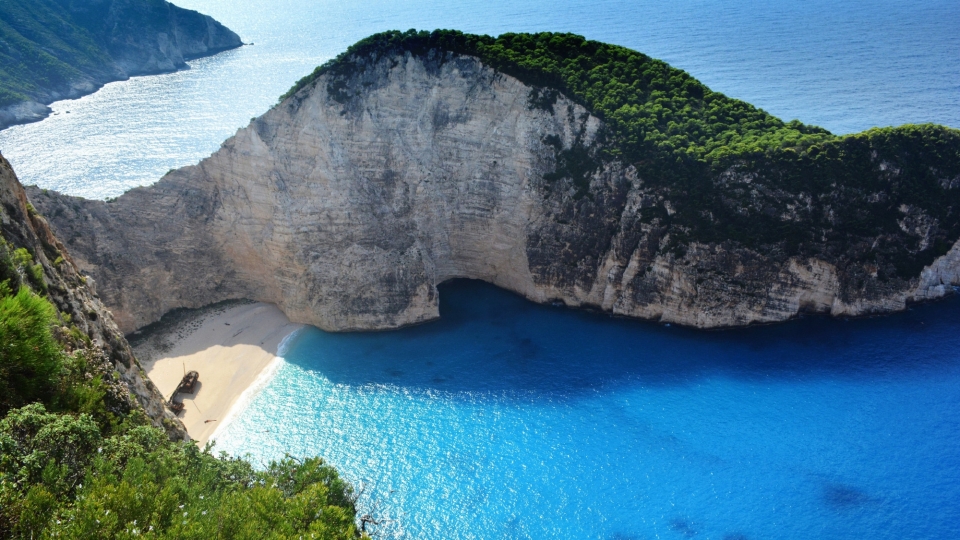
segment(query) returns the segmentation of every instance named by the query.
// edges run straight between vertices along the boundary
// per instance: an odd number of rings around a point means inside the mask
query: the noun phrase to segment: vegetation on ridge
[[[606,121],[598,145],[565,148],[549,136],[543,141],[555,146],[557,170],[544,178],[551,181],[568,179],[575,188],[575,198],[591,198],[590,179],[607,164],[617,161],[633,166],[652,194],[673,203],[670,212],[662,205],[644,210],[644,221],[669,230],[674,248],[693,242],[731,242],[775,256],[811,256],[874,266],[879,280],[912,278],[960,237],[960,131],[936,125],[909,125],[842,136],[796,121],[783,121],[747,103],[714,92],[682,70],[624,47],[591,41],[577,35],[552,33],[481,36],[446,30],[412,31],[379,33],[362,40],[297,83],[281,100],[316,82],[321,75],[329,75],[327,91],[337,100],[352,99],[347,81],[383,58],[409,54],[442,63],[457,55],[468,55],[531,86],[530,107],[553,111],[559,93]]]
[[[379,58],[402,52],[424,55],[433,49],[478,57],[486,64],[537,88],[537,94],[530,97],[541,107],[552,109],[558,90],[607,122],[616,143],[609,151],[615,155],[621,151],[627,161],[647,158],[658,153],[713,160],[726,154],[776,146],[798,148],[832,138],[826,130],[794,122],[786,123],[745,102],[732,99],[710,90],[688,74],[665,63],[624,47],[587,40],[580,35],[555,33],[521,34],[507,33],[496,38],[447,30],[390,32],[373,35],[357,43],[301,80],[280,99],[290,96],[324,73],[345,74],[356,69],[355,59]]]

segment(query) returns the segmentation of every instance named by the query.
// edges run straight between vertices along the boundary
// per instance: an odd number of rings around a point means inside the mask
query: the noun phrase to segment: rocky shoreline
[[[146,375],[128,343],[117,327],[111,314],[98,297],[93,280],[82,276],[70,254],[51,230],[48,223],[29,203],[25,193],[9,163],[0,155],[0,205],[2,209],[2,233],[5,249],[23,248],[33,255],[42,272],[46,296],[61,314],[62,323],[52,329],[56,338],[67,345],[67,352],[78,352],[93,371],[99,373],[112,401],[123,404],[130,409],[141,408],[156,427],[163,428],[171,438],[187,440],[188,436],[184,426],[166,407],[163,397],[155,385]]]
[[[0,93],[0,102],[9,101],[0,108],[0,130],[13,125],[40,121],[51,113],[50,104],[56,101],[78,98],[95,92],[107,83],[139,76],[167,73],[189,68],[187,61],[240,47],[243,43],[238,35],[209,16],[165,2],[152,3],[115,1],[72,4],[66,7],[50,0],[29,0],[40,3],[17,12],[18,4],[28,0],[13,0],[11,4],[3,7],[0,14],[9,18],[10,28],[0,33],[0,44],[10,41],[0,49],[0,68],[10,78],[2,89],[22,98],[11,103],[8,96]],[[69,31],[51,32],[42,22],[44,17],[57,18]],[[30,63],[34,57],[44,58],[41,64]]]

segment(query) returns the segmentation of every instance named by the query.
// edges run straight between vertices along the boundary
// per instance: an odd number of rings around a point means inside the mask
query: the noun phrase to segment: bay
[[[906,313],[878,319],[847,320],[813,317],[786,324],[730,331],[703,332],[538,305],[478,281],[441,285],[441,320],[394,332],[333,334],[309,328],[293,339],[277,374],[236,420],[222,428],[215,447],[261,464],[290,455],[322,455],[360,489],[359,511],[383,522],[376,529],[382,538],[757,539],[953,539],[960,519],[960,298],[918,307]]]
[[[415,328],[376,334],[332,334],[306,329],[289,345],[281,371],[218,438],[216,447],[263,463],[289,454],[324,456],[362,490],[359,509],[382,520],[377,529],[383,538],[786,538],[955,539],[960,512],[960,303],[953,299],[888,318],[850,321],[812,318],[776,326],[724,332],[699,332],[534,305],[486,285],[461,281],[441,287],[442,320]],[[686,70],[717,91],[751,102],[784,119],[798,118],[842,134],[893,124],[932,122],[960,128],[960,4],[954,1],[772,1],[469,1],[181,0],[177,4],[211,14],[254,45],[192,62],[188,71],[109,84],[93,95],[52,105],[56,114],[41,122],[0,131],[0,148],[26,183],[93,198],[113,197],[135,186],[151,184],[169,169],[196,163],[255,116],[267,110],[295,81],[361,38],[382,30],[450,28],[491,35],[511,31],[568,31],[642,51]]]

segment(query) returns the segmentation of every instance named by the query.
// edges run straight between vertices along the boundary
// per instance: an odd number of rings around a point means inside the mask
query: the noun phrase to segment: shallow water
[[[364,490],[360,510],[390,519],[378,528],[386,538],[462,538],[953,539],[960,522],[960,299],[884,319],[842,321],[814,318],[772,327],[708,334],[533,305],[483,284],[461,283],[442,288],[442,321],[397,332],[333,335],[310,329],[298,335],[277,375],[219,438],[219,447],[263,462],[284,455],[324,455]],[[24,182],[100,199],[153,182],[169,169],[199,162],[300,78],[365,35],[388,29],[447,27],[494,35],[507,31],[568,31],[637,49],[686,70],[716,90],[749,101],[785,119],[797,118],[844,134],[878,126],[930,121],[960,128],[960,4],[954,0],[909,1],[626,1],[468,1],[180,0],[176,3],[214,15],[255,45],[192,62],[188,71],[115,83],[88,97],[54,104],[55,115],[42,122],[0,131],[0,151],[11,160]]]
[[[843,134],[878,126],[930,121],[960,128],[960,2],[949,0],[806,1],[752,0],[739,2],[646,0],[550,1],[469,0],[458,2],[431,0],[374,0],[366,2],[338,2],[331,0],[179,0],[177,4],[213,15],[254,45],[193,62],[190,71],[113,83],[89,97],[54,104],[55,115],[42,122],[0,131],[0,151],[11,161],[24,182],[92,198],[114,197],[132,187],[153,183],[169,169],[196,163],[217,149],[221,142],[271,106],[295,81],[364,36],[388,29],[455,28],[470,32],[494,34],[510,31],[568,31],[637,49],[686,70],[716,90],[749,101],[785,119],[797,118]]]
[[[323,455],[364,491],[359,509],[390,520],[379,528],[386,538],[646,538],[915,539],[954,538],[960,521],[960,313],[960,298],[886,318],[853,321],[810,318],[783,325],[735,331],[703,332],[540,306],[480,282],[460,282],[441,287],[441,321],[386,333],[332,334],[310,328],[294,340],[276,377],[220,435],[216,447],[265,463],[285,455]]]

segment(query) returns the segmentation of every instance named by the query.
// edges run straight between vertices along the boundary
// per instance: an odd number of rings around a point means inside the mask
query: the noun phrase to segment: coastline
[[[212,433],[207,438],[206,442],[215,441],[220,434],[238,415],[242,413],[251,402],[272,380],[284,363],[284,357],[289,345],[305,326],[301,325],[281,339],[274,357],[259,373],[251,385],[242,391],[229,408],[224,418],[218,421]]]
[[[172,315],[172,319],[129,336],[135,353],[146,373],[167,400],[171,397],[185,371],[198,370],[199,378],[194,394],[179,394],[185,408],[178,415],[197,445],[203,446],[251,400],[270,380],[282,364],[282,345],[288,342],[303,325],[292,323],[275,305],[245,301],[224,303]]]
[[[20,101],[0,107],[0,131],[16,126],[39,122],[48,118],[53,112],[52,105],[62,101],[73,101],[96,93],[108,84],[127,81],[133,78],[146,77],[168,74],[191,69],[189,62],[243,47],[246,43],[239,45],[216,49],[204,54],[184,56],[184,66],[166,70],[150,70],[131,74],[121,77],[86,81],[86,84],[76,84],[63,93],[55,92],[45,97]]]

